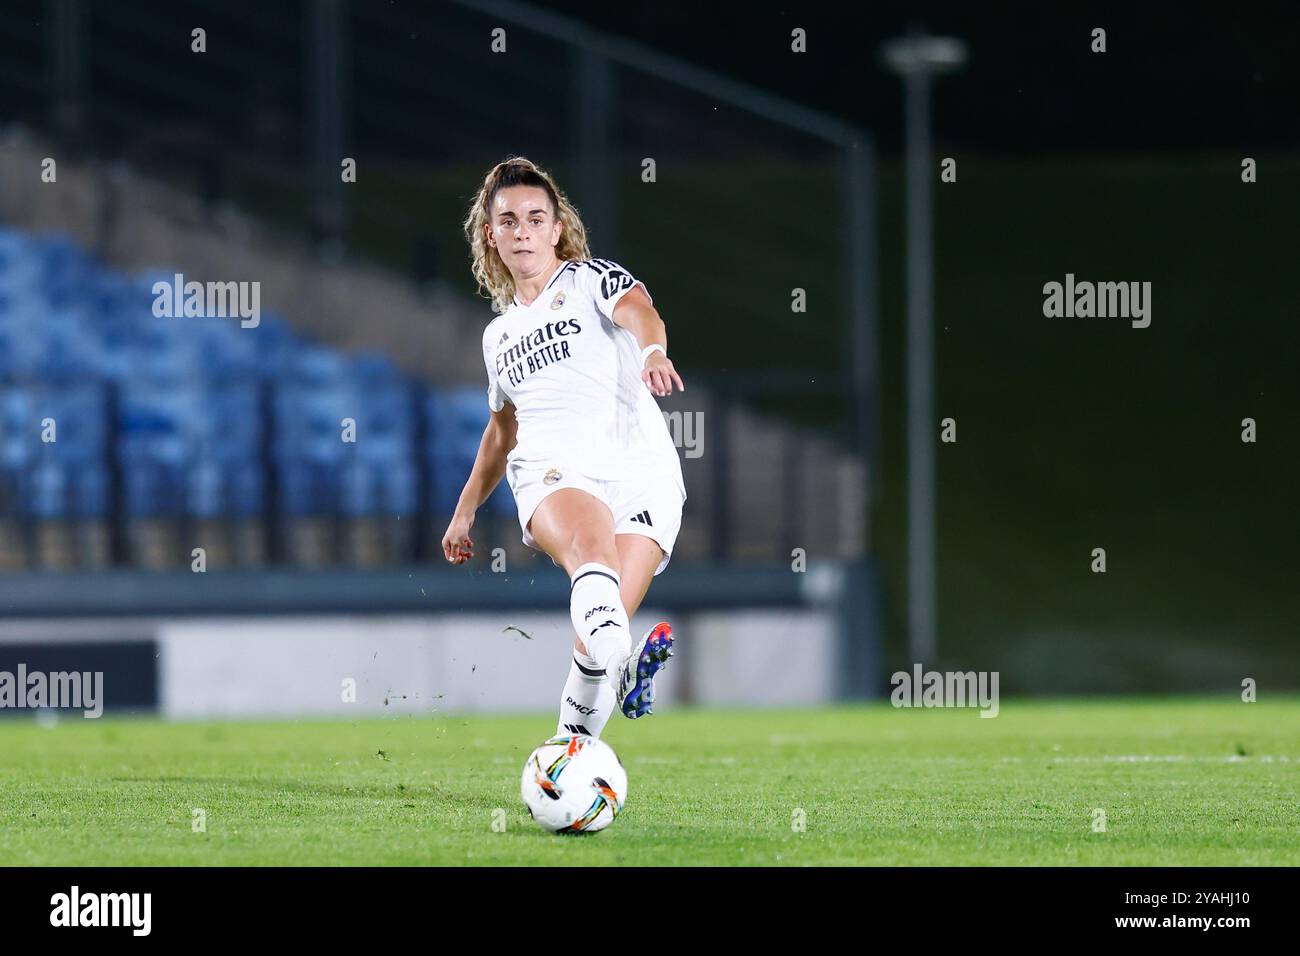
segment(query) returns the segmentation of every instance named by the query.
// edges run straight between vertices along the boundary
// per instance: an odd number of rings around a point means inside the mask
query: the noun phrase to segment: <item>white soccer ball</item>
[[[526,760],[521,779],[521,796],[533,820],[545,830],[558,833],[588,833],[603,829],[617,817],[626,799],[628,786],[626,772],[613,749],[601,740],[587,735],[554,736],[537,748]]]

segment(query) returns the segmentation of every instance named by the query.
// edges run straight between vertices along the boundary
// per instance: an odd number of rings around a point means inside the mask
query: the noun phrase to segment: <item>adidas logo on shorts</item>
[[[648,526],[653,526],[652,522],[648,513],[648,511],[644,511],[632,517],[631,520],[640,522]]]

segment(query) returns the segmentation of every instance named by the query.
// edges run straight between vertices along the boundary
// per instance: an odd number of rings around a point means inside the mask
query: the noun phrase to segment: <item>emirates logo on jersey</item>
[[[545,473],[543,479],[544,484],[551,485],[561,479],[562,475],[560,471],[556,468],[550,468]]]
[[[564,290],[559,290],[556,294],[550,306],[551,310],[558,310],[565,304],[566,295]]]
[[[499,343],[495,359],[495,367],[499,376],[504,376],[512,387],[518,386],[528,376],[555,363],[570,359],[572,355],[567,337],[582,332],[578,320],[567,318],[548,321],[545,326],[528,332],[516,338],[515,344],[507,348],[502,348],[503,343]]]

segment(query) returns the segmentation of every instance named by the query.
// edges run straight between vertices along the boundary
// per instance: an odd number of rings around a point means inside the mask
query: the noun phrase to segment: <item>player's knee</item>
[[[619,571],[619,560],[617,550],[610,535],[594,530],[582,529],[572,535],[569,548],[572,563],[578,565],[595,562],[611,567],[617,572]]]

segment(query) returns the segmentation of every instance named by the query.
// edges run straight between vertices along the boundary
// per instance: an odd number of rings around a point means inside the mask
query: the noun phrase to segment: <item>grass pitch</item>
[[[897,710],[885,705],[805,711],[676,711],[633,722],[616,718],[605,735],[628,767],[631,793],[621,818],[599,835],[554,837],[535,828],[518,799],[518,776],[525,756],[553,730],[553,717],[408,717],[345,722],[167,723],[150,719],[66,719],[51,727],[11,718],[0,722],[0,865],[564,864],[569,865],[739,864],[1114,865],[1300,865],[1300,697],[1256,703],[1187,698],[1155,700],[1004,701],[999,717],[982,720],[974,710]],[[195,832],[195,810],[202,810],[206,830]]]

